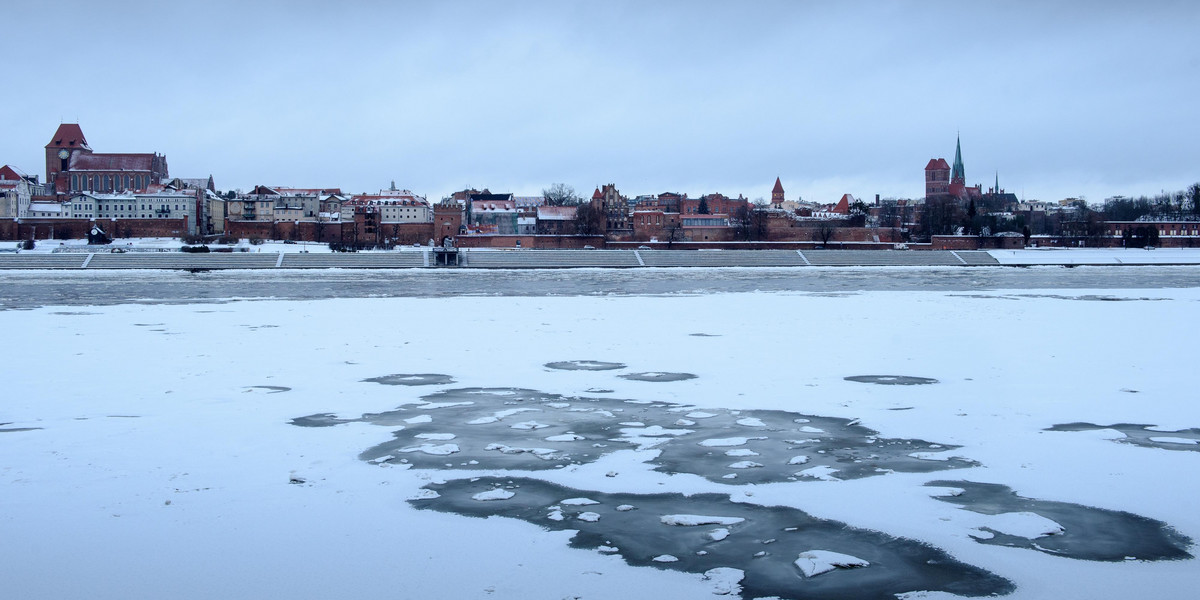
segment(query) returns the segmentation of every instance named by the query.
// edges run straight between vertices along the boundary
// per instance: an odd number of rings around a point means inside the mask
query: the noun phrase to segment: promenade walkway
[[[744,250],[466,250],[460,251],[460,266],[436,267],[428,251],[338,253],[265,252],[233,253],[134,252],[122,253],[42,253],[36,252],[0,253],[0,269],[42,269],[65,270],[130,269],[207,270],[242,269],[421,269],[425,268],[490,269],[635,268],[677,267],[783,268],[860,267],[959,267],[1060,265],[1068,266],[1155,265],[1200,265],[1200,250],[1160,250],[1153,252],[1137,250],[1048,251],[1028,250],[1006,251]]]

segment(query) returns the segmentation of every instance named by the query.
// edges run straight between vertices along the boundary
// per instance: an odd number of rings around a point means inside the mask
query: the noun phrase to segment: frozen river
[[[429,598],[638,600],[874,598],[1191,598],[1200,584],[1194,541],[1199,539],[1200,455],[1200,405],[1189,390],[1195,360],[1187,334],[1196,329],[1200,267],[964,268],[457,271],[419,270],[0,272],[0,328],[7,337],[5,401],[0,408],[0,564],[6,565],[5,598]]]
[[[121,271],[89,272],[14,271],[0,272],[0,308],[8,309],[55,305],[109,305],[129,303],[219,302],[231,299],[317,300],[335,298],[357,298],[483,296],[619,296],[762,292],[840,293],[862,291],[962,291],[1072,289],[1151,289],[1200,287],[1200,266],[1117,267],[843,268],[816,269],[772,268],[737,269],[703,268],[645,269],[480,270],[464,271],[432,270],[246,270],[191,273],[180,271]]]

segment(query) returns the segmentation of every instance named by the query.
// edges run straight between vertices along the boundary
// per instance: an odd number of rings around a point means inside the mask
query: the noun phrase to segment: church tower
[[[961,185],[965,187],[965,173],[961,155],[961,146],[960,139],[956,137],[956,152],[951,175],[951,183]]]
[[[771,194],[771,205],[777,208],[784,203],[784,190],[778,176]]]
[[[63,123],[59,125],[51,141],[45,146],[46,166],[46,182],[52,184],[57,180],[59,173],[70,171],[71,160],[81,154],[91,154],[92,151],[87,142],[79,125]]]

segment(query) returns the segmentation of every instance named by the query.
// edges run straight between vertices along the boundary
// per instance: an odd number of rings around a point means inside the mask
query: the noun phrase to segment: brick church
[[[954,199],[964,203],[972,199],[979,200],[982,196],[982,188],[980,184],[969,188],[966,184],[964,164],[962,160],[960,140],[956,140],[956,151],[953,166],[947,163],[944,158],[931,159],[925,168],[925,199]]]
[[[46,146],[46,182],[59,197],[82,191],[99,193],[144,192],[153,185],[158,185],[169,179],[166,156],[155,153],[141,153],[101,154],[92,151],[79,125],[63,123],[59,126],[52,139]]]

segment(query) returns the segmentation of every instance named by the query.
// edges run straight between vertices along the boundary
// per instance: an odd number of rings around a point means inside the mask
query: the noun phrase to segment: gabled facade
[[[610,183],[598,188],[593,195],[593,200],[599,200],[605,215],[605,223],[606,231],[628,231],[632,229],[631,224],[629,207],[627,199],[621,196],[615,185]]]

